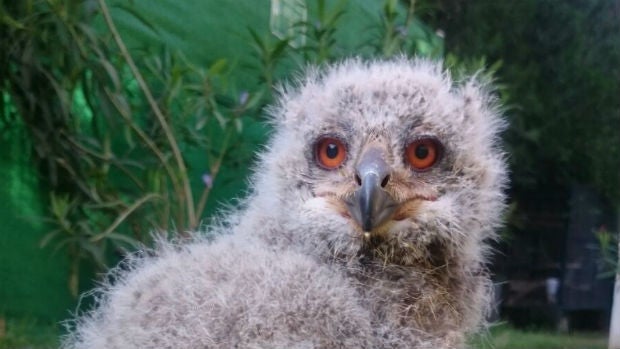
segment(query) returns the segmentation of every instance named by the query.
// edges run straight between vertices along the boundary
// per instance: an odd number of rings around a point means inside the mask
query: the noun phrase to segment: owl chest
[[[458,280],[426,270],[418,270],[414,268],[397,268],[377,267],[367,269],[363,272],[358,272],[355,276],[359,290],[366,302],[372,306],[371,310],[378,322],[391,324],[398,327],[409,327],[429,333],[434,333],[438,331],[449,331],[456,330],[461,327],[464,311],[463,300],[456,296],[462,294]]]

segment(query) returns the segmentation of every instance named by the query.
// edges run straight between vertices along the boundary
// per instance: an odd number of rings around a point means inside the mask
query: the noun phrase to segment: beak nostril
[[[357,183],[360,187],[362,184],[362,182],[360,177],[356,172],[355,177],[356,184]]]
[[[390,176],[388,173],[388,176],[387,174],[381,183],[381,187],[384,188],[385,188],[390,180]]]

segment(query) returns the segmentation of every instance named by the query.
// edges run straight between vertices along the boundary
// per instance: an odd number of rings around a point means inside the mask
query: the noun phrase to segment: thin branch
[[[110,100],[121,116],[129,126],[140,138],[155,155],[163,165],[170,179],[176,195],[182,197],[182,190],[175,173],[165,156],[149,136],[132,120],[130,115],[127,114],[126,110],[121,107],[108,89],[104,89]],[[176,221],[179,225],[182,221],[182,217]]]
[[[113,37],[119,48],[122,55],[125,59],[129,66],[141,89],[145,95],[151,108],[154,113],[164,132],[169,143],[179,169],[185,195],[188,216],[189,226],[196,226],[196,218],[194,208],[193,196],[188,178],[187,170],[175,137],[151,92],[124,43],[112,19],[107,5],[105,0],[98,0],[103,15],[107,25],[110,30]]]
[[[95,158],[103,161],[106,163],[110,163],[117,167],[120,171],[124,173],[140,190],[144,190],[144,186],[140,181],[131,171],[121,164],[121,161],[109,156],[100,154],[95,151],[88,148],[75,140],[71,137],[67,135],[66,140],[79,150]]]
[[[227,131],[219,153],[220,154],[210,169],[211,183],[214,183],[215,179],[219,172],[222,163],[225,156],[227,152],[228,146],[229,141],[233,132],[234,127],[229,127]],[[198,217],[201,217],[206,205],[207,200],[211,190],[211,186],[206,186],[202,193],[198,204],[196,212]]]
[[[119,215],[115,220],[105,231],[90,238],[90,242],[96,242],[104,238],[113,232],[130,214],[141,206],[148,201],[154,199],[160,198],[160,196],[153,193],[151,193],[146,195],[138,200]]]

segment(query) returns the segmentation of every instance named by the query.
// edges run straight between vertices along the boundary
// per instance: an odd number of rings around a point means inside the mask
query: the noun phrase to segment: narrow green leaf
[[[235,118],[234,121],[235,128],[238,133],[241,133],[243,129],[243,124],[241,118]]]
[[[258,46],[259,50],[259,51],[263,52],[267,51],[266,44],[264,40],[260,38],[258,34],[252,28],[248,27],[248,30],[255,44]]]
[[[155,35],[159,36],[161,35],[156,26],[155,26],[140,13],[134,8],[125,4],[116,2],[114,5],[115,8],[118,8],[124,11],[125,11],[134,17],[141,23],[151,30],[152,30]]]
[[[54,230],[46,234],[41,240],[39,244],[39,247],[42,248],[46,247],[49,242],[59,235],[62,231],[63,230],[57,229]]]
[[[107,235],[107,238],[114,240],[122,241],[128,244],[133,247],[136,247],[140,245],[140,244],[137,240],[125,235],[113,232]]]
[[[223,58],[219,59],[212,64],[208,69],[208,73],[210,76],[219,75],[223,72],[227,65],[227,60]]]

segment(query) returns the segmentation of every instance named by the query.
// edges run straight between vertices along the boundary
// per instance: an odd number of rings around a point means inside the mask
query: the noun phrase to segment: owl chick
[[[437,62],[401,58],[383,62],[348,61],[322,70],[311,71],[295,86],[281,88],[279,101],[271,110],[274,133],[260,157],[251,185],[252,192],[237,211],[228,213],[222,224],[209,228],[218,237],[214,242],[197,236],[191,244],[163,244],[152,256],[130,259],[114,279],[97,290],[97,308],[77,319],[62,346],[68,348],[462,348],[467,335],[480,327],[489,301],[489,276],[485,267],[489,240],[493,238],[504,206],[505,163],[497,135],[504,126],[496,101],[483,84],[473,79],[454,83]]]

